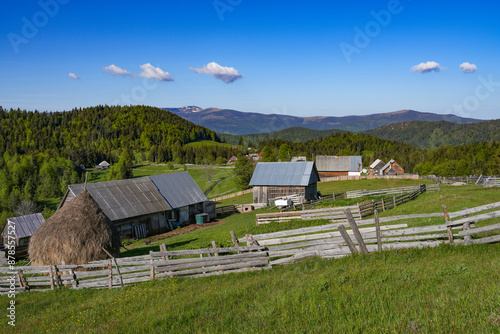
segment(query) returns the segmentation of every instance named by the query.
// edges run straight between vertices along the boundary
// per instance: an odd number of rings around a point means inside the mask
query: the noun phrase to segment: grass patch
[[[500,330],[500,291],[496,282],[500,281],[500,244],[463,247],[456,246],[383,252],[334,260],[316,258],[285,266],[278,266],[267,272],[225,275],[196,279],[169,279],[139,284],[124,289],[102,290],[69,290],[19,294],[16,298],[17,331],[35,333],[87,332],[94,333],[152,333],[165,332],[188,333],[261,333],[278,331],[288,333],[382,333],[424,332],[431,333],[495,332]],[[0,326],[7,328],[8,317],[1,317]],[[0,302],[6,306],[8,298],[2,295]]]

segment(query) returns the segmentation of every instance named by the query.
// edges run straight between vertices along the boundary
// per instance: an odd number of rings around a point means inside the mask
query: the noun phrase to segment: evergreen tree
[[[242,190],[249,188],[249,183],[252,177],[254,169],[254,165],[247,157],[242,155],[243,154],[238,154],[237,158],[238,158],[234,165],[235,182],[238,188]]]

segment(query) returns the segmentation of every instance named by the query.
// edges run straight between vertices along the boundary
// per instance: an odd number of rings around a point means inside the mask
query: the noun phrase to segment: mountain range
[[[398,123],[414,121],[445,121],[458,124],[478,123],[484,120],[466,118],[451,114],[446,115],[410,110],[403,110],[385,113],[367,115],[339,116],[324,116],[302,117],[280,114],[265,114],[239,111],[228,109],[209,108],[205,109],[194,106],[177,108],[162,108],[176,114],[194,123],[208,128],[220,134],[230,134],[241,135],[273,132],[293,127],[301,127],[316,130],[329,130],[333,129],[357,132],[371,130],[387,125]]]

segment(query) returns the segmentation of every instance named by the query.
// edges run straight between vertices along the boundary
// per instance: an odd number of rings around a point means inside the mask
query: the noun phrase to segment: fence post
[[[393,195],[393,199],[394,207],[396,207],[397,206],[396,201],[395,195],[394,197]]]
[[[109,289],[112,289],[112,261],[110,258],[108,261],[108,285]]]
[[[345,209],[344,212],[347,218],[349,224],[351,228],[358,243],[360,249],[362,253],[366,254],[369,252],[368,251],[365,244],[363,240],[360,232],[354,219],[350,210],[351,209]]]
[[[150,254],[150,280],[154,280],[155,278],[154,267],[153,262],[153,258],[152,254],[153,252],[151,249]]]
[[[472,239],[471,235],[466,235],[464,238],[464,245],[466,245],[466,246],[471,244]],[[468,222],[466,223],[464,223],[463,228],[464,231],[466,231],[470,229],[470,223]],[[463,218],[467,218],[470,216],[468,215],[464,215]],[[466,206],[465,208],[464,206],[463,210],[467,210]]]
[[[72,275],[72,279],[71,282],[73,289],[76,289],[77,287],[76,275],[73,269],[70,269],[70,275]]]
[[[53,276],[52,267],[51,265],[47,266],[49,267],[49,274],[50,280],[51,290],[54,290],[54,280]]]
[[[381,252],[382,250],[381,232],[380,228],[378,212],[376,209],[374,212],[375,225],[376,229],[376,234],[378,251]]]
[[[236,247],[240,247],[239,244],[239,242],[236,236],[235,235],[234,231],[230,231],[231,238],[233,243],[235,246]]]
[[[60,288],[61,286],[60,277],[58,273],[58,269],[56,265],[54,265],[54,275],[55,281],[57,288]]]
[[[448,223],[450,221],[449,216],[448,214],[446,205],[442,205],[444,213],[445,223]],[[449,225],[447,229],[448,233],[449,241],[450,243],[453,242],[453,237],[451,225],[450,227]]]
[[[164,243],[163,242],[160,246],[160,251],[166,253],[167,249],[166,248],[166,244]],[[167,260],[167,257],[166,256],[162,256],[163,260]]]
[[[346,231],[344,226],[342,225],[341,224],[338,228],[338,230],[346,243],[352,254],[357,253],[359,253],[358,252],[352,241]]]
[[[217,247],[216,243],[214,242],[216,241],[211,241],[212,247],[212,248],[216,249]],[[220,255],[216,252],[214,253],[215,257],[217,257]]]
[[[387,211],[385,209],[385,200],[386,199],[382,198],[382,207],[383,211]]]

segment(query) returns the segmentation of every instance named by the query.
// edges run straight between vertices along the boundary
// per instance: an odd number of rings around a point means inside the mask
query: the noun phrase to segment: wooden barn
[[[330,156],[322,155],[320,156],[316,156],[316,164],[320,177],[350,176],[359,176],[363,168],[362,165],[362,156]]]
[[[384,166],[386,165],[382,160],[378,159],[377,159],[370,165],[369,170],[369,175],[383,175],[382,172]]]
[[[2,231],[2,238],[3,244],[6,248],[9,243],[9,235],[15,237],[15,258],[22,258],[28,256],[28,247],[31,237],[35,232],[45,221],[45,220],[41,213],[33,214],[10,218],[9,217]]]
[[[393,159],[391,159],[382,169],[382,175],[404,175],[404,169]]]
[[[122,239],[131,238],[141,238],[166,232],[180,225],[187,225],[194,222],[197,214],[207,213],[211,219],[215,218],[215,202],[210,201],[187,172],[179,172],[132,179],[87,184],[86,189],[105,214],[117,228]],[[84,184],[69,185],[58,210],[84,190]]]
[[[253,188],[253,199],[254,203],[266,203],[278,198],[294,195],[298,195],[307,201],[312,200],[317,198],[317,183],[320,179],[314,162],[261,162],[257,164],[250,183]]]

